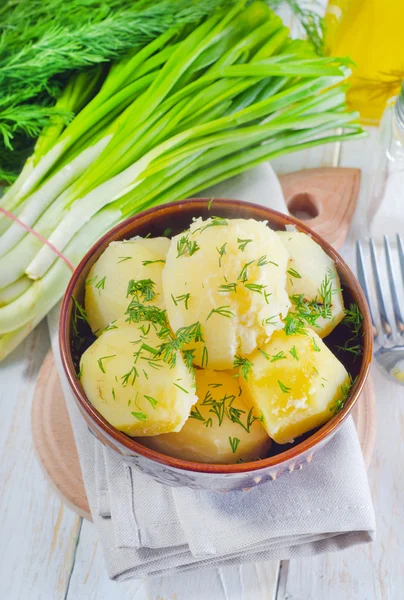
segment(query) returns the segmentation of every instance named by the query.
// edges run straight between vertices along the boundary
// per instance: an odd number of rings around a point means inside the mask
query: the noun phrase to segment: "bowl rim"
[[[279,226],[294,225],[300,231],[310,235],[326,252],[336,262],[338,271],[344,271],[363,316],[363,354],[359,373],[344,407],[319,429],[303,441],[279,454],[264,459],[244,463],[228,464],[201,463],[175,458],[150,449],[113,427],[88,400],[76,374],[70,349],[70,323],[67,319],[70,301],[82,271],[93,256],[106,242],[113,240],[120,231],[152,214],[169,209],[173,212],[182,208],[184,204],[205,207],[212,198],[190,198],[185,200],[163,204],[143,211],[121,222],[110,230],[94,243],[77,266],[69,282],[64,295],[59,320],[59,343],[62,365],[71,389],[79,406],[105,435],[124,447],[132,453],[136,453],[166,466],[185,471],[214,474],[238,474],[275,467],[304,455],[330,437],[348,417],[363,388],[369,373],[373,346],[372,325],[370,312],[362,290],[354,274],[336,250],[323,238],[304,223],[293,217],[259,204],[231,199],[214,197],[214,205],[239,206],[248,207],[266,212],[269,220],[273,218]]]

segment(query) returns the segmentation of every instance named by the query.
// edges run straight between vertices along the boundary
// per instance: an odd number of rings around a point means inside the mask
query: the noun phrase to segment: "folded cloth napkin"
[[[94,523],[99,533],[109,577],[118,580],[177,573],[189,570],[273,559],[284,559],[346,548],[356,544],[369,542],[374,538],[375,521],[365,468],[354,425],[351,419],[302,471],[297,471],[245,493],[236,491],[224,494],[164,486],[125,464],[117,454],[101,445],[90,433],[76,406],[62,371],[57,339],[59,306],[48,317],[52,345],[60,375],[79,455],[85,486]],[[262,165],[246,175],[236,177],[226,183],[206,191],[204,195],[226,196],[262,203],[285,213],[286,209],[278,180],[269,165]]]

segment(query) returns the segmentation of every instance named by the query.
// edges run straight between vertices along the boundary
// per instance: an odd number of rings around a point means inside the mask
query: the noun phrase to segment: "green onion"
[[[73,76],[57,102],[61,112],[67,107],[77,113],[71,122],[45,130],[20,176],[0,201],[0,207],[12,212],[55,246],[75,266],[96,240],[120,221],[142,210],[164,202],[179,200],[282,154],[338,140],[354,139],[364,134],[356,122],[357,114],[346,110],[344,81],[350,74],[347,59],[319,58],[307,41],[289,39],[287,30],[264,2],[229,2],[227,9],[216,11],[197,25],[179,25],[166,31],[139,50],[114,63],[105,77],[99,70]],[[0,300],[0,358],[6,356],[44,316],[63,294],[70,275],[69,269],[50,247],[6,217],[0,216]],[[179,248],[179,255],[191,256],[198,248],[189,240]],[[248,262],[238,278],[245,284],[248,278]],[[227,249],[217,248],[220,265]],[[233,316],[227,307],[222,307],[222,316]],[[335,133],[336,128],[343,128],[343,133]]]

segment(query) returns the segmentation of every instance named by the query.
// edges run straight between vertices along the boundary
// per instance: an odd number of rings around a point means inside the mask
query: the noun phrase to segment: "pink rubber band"
[[[0,213],[2,213],[9,218],[17,223],[21,226],[27,231],[31,233],[44,244],[48,246],[58,257],[60,257],[73,272],[75,269],[74,265],[69,261],[67,257],[62,254],[52,243],[37,232],[28,226],[14,215],[5,209],[0,207]]]

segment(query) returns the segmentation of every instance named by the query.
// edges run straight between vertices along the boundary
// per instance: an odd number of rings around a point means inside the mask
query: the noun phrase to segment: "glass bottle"
[[[328,6],[325,18],[325,40],[326,52],[332,56],[349,56],[357,66],[352,66],[352,75],[349,80],[351,86],[347,94],[349,107],[360,112],[361,121],[366,124],[377,125],[389,98],[399,94],[401,82],[404,78],[403,43],[404,0],[328,0]]]
[[[369,200],[368,209],[368,225],[370,235],[378,238],[384,235],[404,234],[404,82],[400,94],[388,101],[380,123],[380,128],[378,134],[378,143],[374,159],[372,180],[370,189],[368,193]]]

